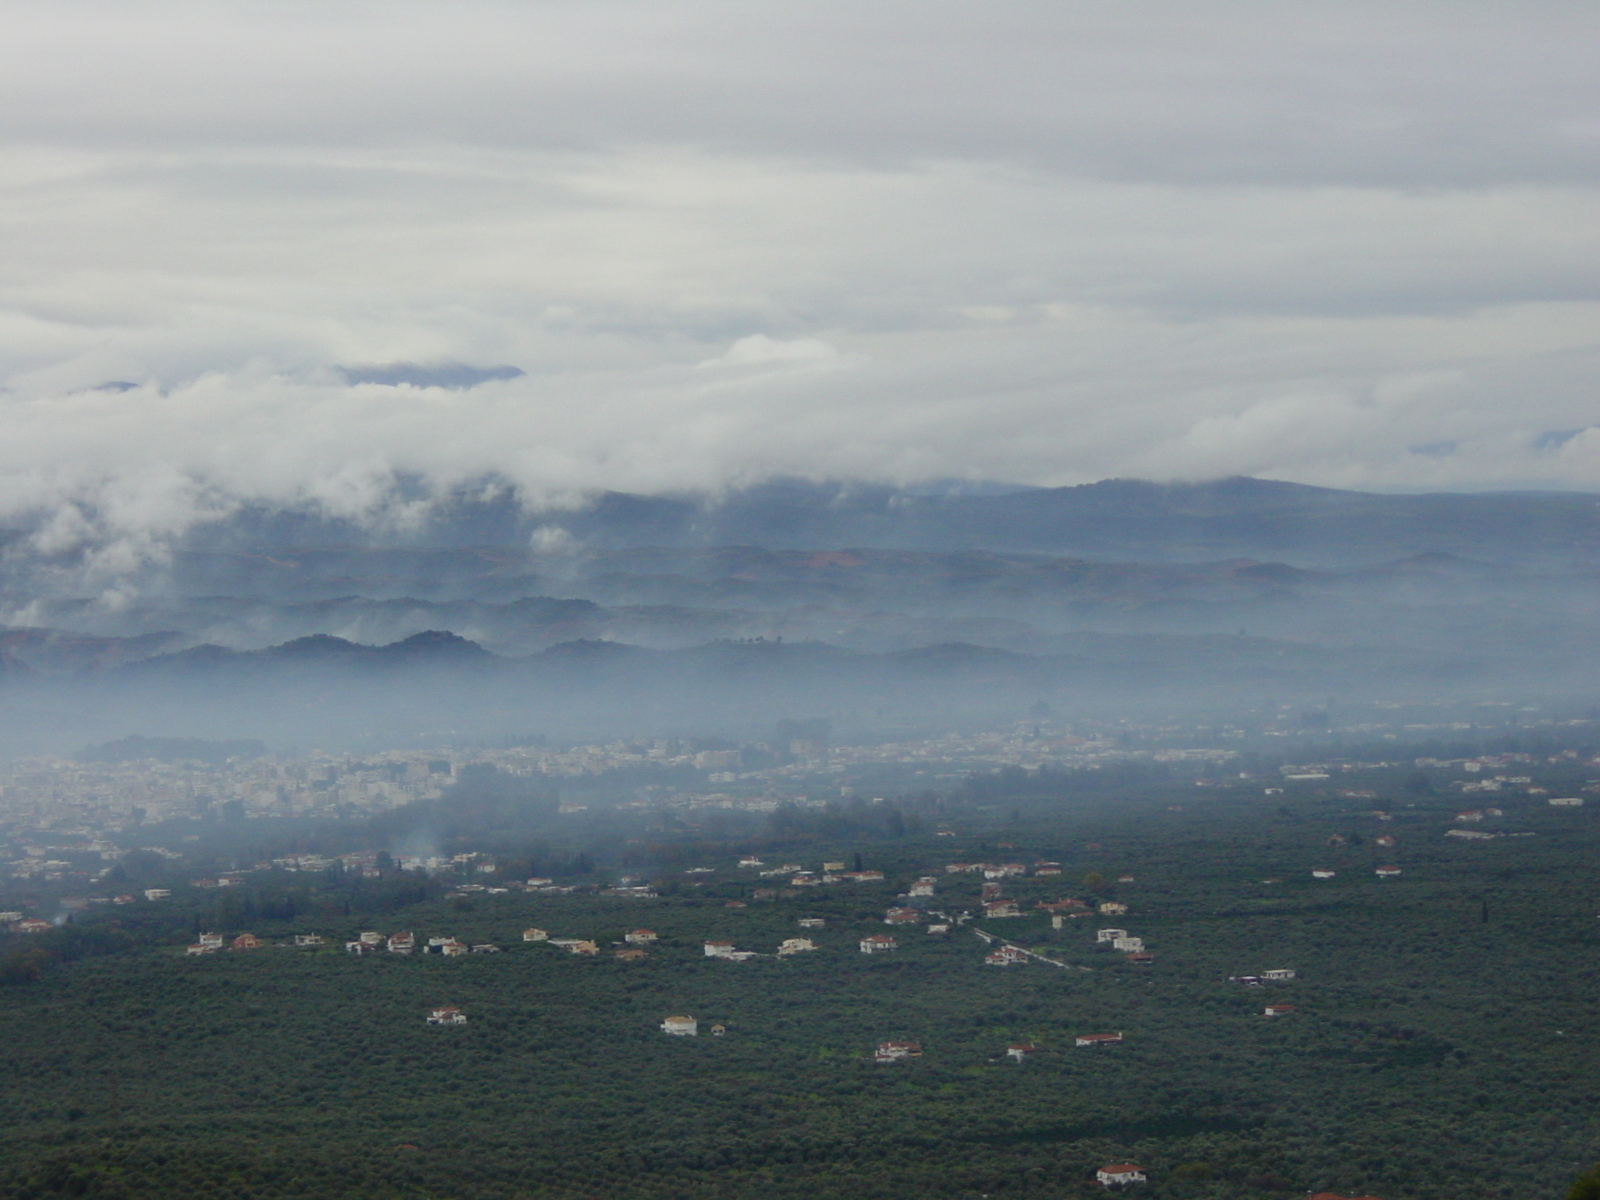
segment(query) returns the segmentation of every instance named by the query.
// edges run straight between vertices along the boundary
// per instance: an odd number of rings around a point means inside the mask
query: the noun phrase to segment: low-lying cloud
[[[1600,432],[1592,427],[1600,322],[1593,9],[1556,3],[1518,7],[1336,4],[956,5],[507,4],[240,7],[157,3],[14,5],[0,56],[0,180],[11,243],[0,287],[0,517],[34,516],[41,549],[100,544],[132,557],[241,503],[308,506],[362,520],[404,522],[432,495],[483,477],[507,479],[532,503],[570,503],[595,490],[715,489],[775,475],[1073,483],[1113,475],[1195,478],[1241,473],[1372,489],[1600,485]]]

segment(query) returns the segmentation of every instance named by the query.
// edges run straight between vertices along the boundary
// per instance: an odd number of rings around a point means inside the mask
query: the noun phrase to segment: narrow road
[[[1090,968],[1068,964],[1049,958],[980,929],[974,928],[972,932],[987,944],[992,945],[998,942],[1002,946],[1009,948],[1029,958],[1063,969],[1076,970],[1090,972]]]

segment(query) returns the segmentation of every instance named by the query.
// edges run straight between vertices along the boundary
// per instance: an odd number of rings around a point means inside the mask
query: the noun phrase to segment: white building
[[[790,938],[780,943],[777,952],[779,956],[787,956],[799,953],[815,951],[817,947],[811,939],[803,938]]]
[[[1105,928],[1097,930],[1096,943],[1114,942],[1118,939],[1127,937],[1129,932],[1124,929]]]
[[[1147,1182],[1147,1177],[1137,1164],[1124,1163],[1105,1166],[1096,1171],[1096,1181],[1108,1187]]]
[[[676,1036],[697,1036],[698,1030],[698,1023],[695,1017],[689,1016],[669,1016],[662,1023],[660,1028],[663,1033]]]
[[[879,1063],[889,1063],[905,1061],[912,1057],[919,1057],[922,1053],[920,1044],[915,1042],[905,1042],[887,1041],[878,1044],[873,1058]]]

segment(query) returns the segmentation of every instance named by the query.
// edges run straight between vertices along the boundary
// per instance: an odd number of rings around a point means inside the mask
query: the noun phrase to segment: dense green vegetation
[[[766,833],[768,862],[863,858],[886,882],[785,890],[776,901],[754,898],[773,883],[733,869],[734,847],[695,843],[714,876],[659,869],[660,899],[445,892],[451,884],[395,873],[381,880],[261,873],[244,888],[176,898],[162,917],[98,913],[29,945],[58,947],[57,962],[0,991],[13,1033],[0,1048],[0,1153],[6,1197],[89,1196],[688,1198],[1089,1197],[1097,1165],[1130,1158],[1148,1169],[1147,1197],[1288,1197],[1316,1190],[1422,1199],[1560,1197],[1595,1159],[1600,871],[1594,813],[1505,800],[1504,837],[1476,844],[1442,836],[1458,803],[1397,775],[1391,823],[1324,787],[1265,797],[1259,787],[1196,795],[1162,779],[1115,807],[1078,798],[1067,780],[1011,776],[972,790],[1015,813],[1002,833],[938,838],[937,799],[907,800],[901,826],[834,842],[815,822]],[[943,938],[906,928],[895,953],[867,958],[855,946],[916,875],[939,875],[935,909],[977,911],[979,877],[943,875],[945,862],[1061,861],[1064,876],[1005,881],[1026,917],[972,922]],[[500,943],[499,955],[350,957],[341,943],[364,928]],[[200,927],[285,941],[292,932],[322,932],[330,945],[184,956],[181,948]],[[818,953],[731,963],[704,958],[701,941],[715,936],[767,954],[800,932],[816,937]],[[1127,916],[1071,920],[1059,931],[1031,903],[1066,896],[1127,902]],[[989,967],[976,926],[1069,964]],[[1094,943],[1094,928],[1110,923],[1144,937],[1157,959],[1138,965]],[[592,960],[519,938],[527,925],[602,943]],[[637,925],[661,935],[644,962],[616,961],[612,944]],[[919,1040],[922,1058],[878,1066],[870,1052],[881,1039]],[[657,1025],[675,1012],[700,1018],[702,1037],[667,1038]],[[1246,988],[1228,976],[1295,967],[1294,982]],[[447,1003],[466,1010],[466,1027],[428,1027],[424,1012]],[[1074,1034],[1118,1030],[1123,1045],[1079,1050]],[[1021,1065],[1004,1058],[1008,1042],[1040,1047]],[[1377,880],[1374,865],[1400,863],[1401,878]],[[1287,1018],[1261,1015],[1275,1001],[1297,1006]],[[822,930],[798,930],[800,916],[824,917]]]

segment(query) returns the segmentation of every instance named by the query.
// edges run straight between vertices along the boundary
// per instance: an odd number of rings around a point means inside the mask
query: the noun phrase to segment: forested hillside
[[[1008,843],[929,835],[764,844],[770,865],[861,859],[885,879],[776,888],[728,847],[706,847],[708,873],[656,872],[658,898],[470,892],[443,881],[258,878],[250,891],[176,909],[161,932],[124,925],[125,950],[108,943],[3,989],[12,1033],[0,1051],[5,1196],[500,1197],[1058,1197],[1102,1194],[1093,1172],[1106,1162],[1139,1162],[1147,1197],[1292,1197],[1323,1189],[1395,1200],[1558,1197],[1595,1156],[1597,838],[1587,813],[1530,805],[1503,818],[1504,837],[1455,839],[1426,804],[1383,824],[1348,800],[1263,797],[1258,789],[1197,804],[1130,803],[1123,812],[1026,809]],[[351,955],[344,945],[364,930],[456,938],[500,953]],[[1022,917],[984,916],[981,875],[947,865],[1021,862],[1030,872],[998,883]],[[187,956],[183,945],[209,929],[263,938],[263,948]],[[886,927],[885,911],[921,876],[937,882],[910,925]],[[1126,914],[1052,918],[1038,902],[1125,903]],[[1141,963],[1095,940],[1108,925],[1141,937],[1154,960]],[[992,967],[982,932],[1052,959]],[[596,943],[594,957],[522,938],[526,928]],[[872,1052],[882,1040],[917,1041],[921,1057],[879,1065]],[[625,932],[645,926],[658,936],[634,961],[617,958]],[[696,1016],[699,1037],[666,1037],[658,1027],[668,1015]],[[758,958],[708,959],[702,943],[724,939]],[[899,949],[864,956],[857,943],[868,934],[894,935]],[[434,1027],[424,1017],[442,1005],[461,1008],[465,1026]],[[1296,978],[1254,986],[1229,978],[1285,968]],[[819,949],[778,958],[780,941],[809,936]],[[1078,1035],[1121,1031],[1121,1044],[1077,1047]],[[294,948],[291,934],[314,932],[326,943]]]

